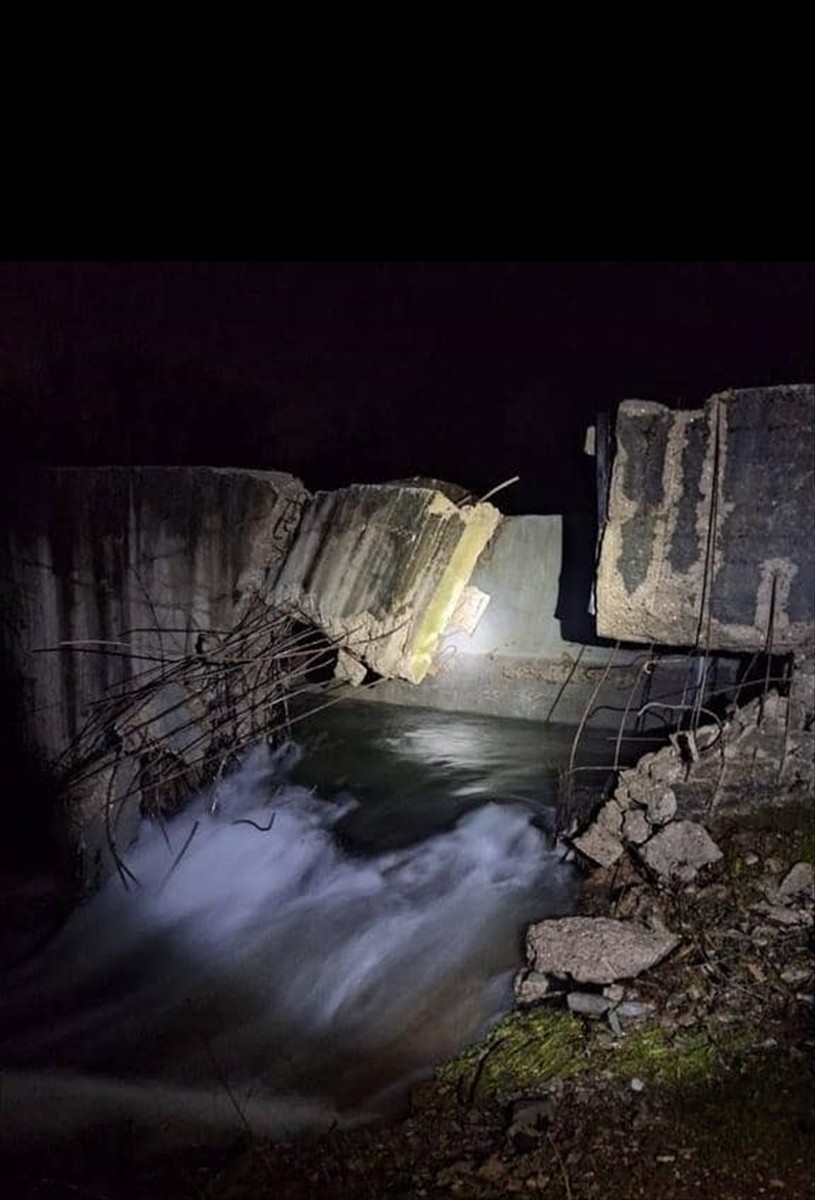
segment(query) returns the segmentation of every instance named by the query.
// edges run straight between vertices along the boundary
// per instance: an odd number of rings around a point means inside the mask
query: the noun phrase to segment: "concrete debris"
[[[550,981],[547,974],[534,970],[520,972],[515,982],[515,994],[517,1003],[523,1006],[532,1005],[545,998],[550,994]]]
[[[570,992],[567,996],[567,1006],[571,1012],[594,1019],[598,1019],[605,1015],[612,1006],[612,1002],[607,998],[596,993],[578,992]]]
[[[675,734],[669,746],[644,756],[635,767],[621,770],[614,796],[604,804],[591,824],[572,839],[574,847],[586,858],[604,868],[619,870],[630,852],[662,878],[690,883],[700,868],[722,857],[703,825],[707,816],[722,809],[733,811],[749,810],[777,795],[779,789],[791,797],[808,795],[815,783],[815,739],[812,706],[771,691],[735,711],[728,720]],[[815,888],[811,866],[804,864],[790,875],[785,894],[794,895],[793,888],[812,892]],[[784,902],[773,881],[772,903]]]
[[[609,984],[617,980],[634,977],[662,960],[679,944],[680,939],[670,932],[656,933],[635,922],[603,918],[572,917],[545,921],[532,925],[527,932],[527,958],[533,970],[582,983]]]
[[[781,904],[774,904],[767,902],[760,902],[750,907],[753,911],[758,912],[769,920],[781,925],[790,926],[804,925],[809,926],[813,924],[813,914],[802,909],[791,908]]]
[[[779,896],[783,898],[794,897],[804,894],[812,898],[815,890],[815,869],[811,863],[802,861],[793,865],[778,887]]]
[[[662,878],[690,882],[703,866],[719,860],[723,855],[703,826],[691,821],[675,821],[662,828],[639,850],[643,860],[649,868]]]
[[[345,682],[353,686],[357,686],[363,682],[367,673],[365,665],[352,655],[344,648],[339,648],[334,673],[334,678],[341,682]]]
[[[634,845],[640,845],[651,836],[652,830],[644,812],[640,809],[630,809],[625,815],[623,822],[622,833],[625,841]],[[589,853],[589,858],[594,856]]]
[[[675,792],[669,788],[650,796],[647,805],[647,818],[650,824],[657,826],[663,825],[675,816],[677,809],[677,801]]]
[[[576,848],[587,857],[605,867],[613,865],[623,854],[624,849],[621,837],[623,826],[623,814],[620,807],[614,799],[603,806],[591,827],[582,835],[574,839],[573,843]]]
[[[547,1095],[538,1099],[517,1101],[512,1107],[509,1126],[507,1132],[507,1139],[513,1143],[518,1150],[524,1151],[532,1148],[546,1132],[556,1114],[556,1101],[552,1096]]]

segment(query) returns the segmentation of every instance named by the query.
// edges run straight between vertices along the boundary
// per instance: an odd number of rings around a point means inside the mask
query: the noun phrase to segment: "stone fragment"
[[[366,666],[345,649],[341,647],[338,651],[334,674],[335,679],[340,682],[348,683],[352,686],[357,686],[364,681],[367,673]]]
[[[699,824],[689,821],[674,821],[663,827],[640,849],[640,853],[647,866],[662,878],[690,882],[703,866],[721,859],[722,853],[705,829]]]
[[[610,984],[603,988],[603,995],[616,1005],[620,1003],[625,998],[625,988],[619,984]]]
[[[664,825],[675,816],[677,809],[677,800],[675,792],[669,788],[657,790],[649,800],[647,806],[647,819],[653,825]]]
[[[618,1016],[626,1019],[641,1019],[649,1015],[653,1010],[654,1006],[635,1001],[624,1001],[616,1007],[616,1012]]]
[[[506,1136],[520,1149],[530,1149],[546,1131],[556,1113],[556,1103],[553,1097],[545,1096],[535,1100],[521,1100],[515,1103],[512,1108],[510,1124]]]
[[[651,778],[657,783],[672,783],[681,779],[686,771],[678,750],[673,746],[669,746],[662,749],[656,756],[650,767]]]
[[[570,1011],[594,1019],[600,1019],[611,1007],[612,1002],[604,996],[595,993],[577,992],[572,992],[567,995],[567,1005]]]
[[[795,863],[778,886],[778,895],[783,899],[795,897],[801,895],[812,895],[815,890],[815,869],[811,863],[802,861]]]
[[[631,809],[624,815],[622,831],[624,840],[635,845],[640,845],[648,839],[652,831],[645,814],[641,809]]]
[[[562,977],[569,977],[579,983],[609,984],[619,979],[631,978],[659,962],[678,945],[680,939],[668,931],[655,933],[637,922],[602,918],[572,917],[540,922],[531,926],[527,933],[527,958],[535,971]]]
[[[545,998],[550,990],[548,975],[535,970],[520,972],[515,980],[514,987],[516,1000],[519,1005],[531,1005]]]
[[[809,926],[813,924],[813,915],[801,909],[792,908],[788,906],[762,902],[751,906],[752,910],[757,912],[776,924],[788,926]]]
[[[622,831],[623,815],[619,805],[612,799],[601,809],[592,825],[581,835],[573,840],[573,844],[582,854],[605,867],[613,865],[622,855],[624,848],[620,836]]]

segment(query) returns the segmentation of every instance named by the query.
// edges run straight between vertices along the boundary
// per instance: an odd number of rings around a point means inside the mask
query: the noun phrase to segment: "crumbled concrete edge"
[[[815,788],[815,712],[812,661],[801,658],[788,698],[772,691],[737,710],[725,721],[700,726],[695,732],[674,734],[669,745],[645,756],[633,767],[620,772],[614,795],[602,805],[589,825],[570,840],[579,854],[603,870],[627,860],[660,886],[689,887],[705,867],[722,859],[722,853],[703,822],[727,799],[728,789],[751,790],[760,797],[768,791],[810,796]],[[613,1031],[619,1029],[619,1016],[642,1016],[643,1012],[621,1012],[625,994],[618,981],[631,979],[661,962],[678,947],[681,939],[663,926],[654,907],[649,927],[635,921],[594,916],[542,921],[530,927],[527,934],[527,964],[514,981],[516,1001],[522,1008],[564,994],[568,1010],[589,1019],[606,1018]],[[815,889],[815,873],[810,863],[796,863],[755,908],[763,918],[782,926],[811,923]],[[602,993],[580,990],[582,985],[603,986]]]
[[[672,735],[671,744],[645,756],[633,767],[620,772],[614,795],[599,809],[590,825],[571,840],[574,847],[584,858],[604,868],[612,867],[628,853],[661,881],[690,883],[702,868],[722,857],[704,822],[722,810],[743,805],[745,793],[778,792],[810,794],[815,786],[815,741],[811,707],[807,702],[809,674],[803,670],[789,698],[772,691],[737,710],[726,720]]]

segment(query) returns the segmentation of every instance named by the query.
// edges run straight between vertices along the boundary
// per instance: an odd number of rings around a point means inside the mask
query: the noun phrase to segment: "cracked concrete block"
[[[722,858],[721,852],[702,825],[685,820],[672,822],[662,827],[640,850],[640,855],[647,866],[662,878],[690,882],[702,867]]]
[[[637,922],[602,918],[571,917],[540,922],[531,926],[527,933],[527,956],[534,971],[571,979],[579,983],[609,984],[621,979],[634,977],[662,960],[679,944],[680,939],[670,931],[654,932]]]
[[[573,840],[573,844],[580,852],[600,865],[606,867],[610,866],[620,858],[624,849],[621,839],[623,823],[623,814],[618,804],[612,799],[600,811],[593,824],[581,835]]]

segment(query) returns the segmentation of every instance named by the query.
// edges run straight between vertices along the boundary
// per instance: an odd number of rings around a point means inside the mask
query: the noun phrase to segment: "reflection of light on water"
[[[116,1111],[164,1119],[184,1115],[193,1123],[236,1120],[235,1107],[224,1101],[223,1078],[254,1121],[272,1133],[326,1125],[330,1112],[380,1109],[388,1092],[471,1038],[505,1006],[523,924],[534,917],[569,910],[571,877],[522,808],[487,804],[468,813],[450,830],[392,853],[350,858],[337,845],[331,828],[356,802],[333,804],[281,780],[279,761],[258,749],[238,774],[220,783],[215,806],[205,794],[168,827],[169,841],[147,824],[127,862],[142,886],[126,894],[117,877],[75,917],[48,953],[9,981],[2,1003],[3,1025],[12,1031],[1,1046],[5,1068],[60,1072],[60,1077],[6,1076],[3,1100],[4,1114],[20,1132],[33,1122],[97,1120]]]

